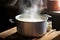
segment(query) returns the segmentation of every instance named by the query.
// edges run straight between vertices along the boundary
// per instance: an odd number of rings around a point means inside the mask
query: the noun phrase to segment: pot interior
[[[44,15],[43,18],[41,15],[40,18],[30,18],[28,17],[26,18],[21,15],[17,15],[15,18],[17,19],[15,20],[26,22],[38,22],[47,21],[47,19]]]

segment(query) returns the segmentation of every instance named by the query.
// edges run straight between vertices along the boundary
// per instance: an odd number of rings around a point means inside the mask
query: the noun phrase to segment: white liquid
[[[38,22],[45,21],[41,19],[29,18],[21,18],[21,15],[17,15],[16,18],[18,21],[29,22]]]

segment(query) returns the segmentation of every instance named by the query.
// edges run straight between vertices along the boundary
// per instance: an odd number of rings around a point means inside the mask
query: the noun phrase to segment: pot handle
[[[52,16],[47,14],[48,20],[52,21]]]
[[[47,17],[53,17],[51,15],[45,14],[43,14]]]
[[[8,20],[12,23],[16,23],[14,19],[10,19]]]
[[[53,16],[47,15],[48,17],[52,17]]]

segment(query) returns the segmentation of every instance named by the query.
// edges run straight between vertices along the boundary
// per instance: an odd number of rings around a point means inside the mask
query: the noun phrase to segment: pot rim
[[[40,19],[36,21],[27,21],[19,19],[18,18],[22,15],[18,15],[14,18],[18,21],[27,22],[39,22],[46,21],[48,19],[44,20],[40,20]]]

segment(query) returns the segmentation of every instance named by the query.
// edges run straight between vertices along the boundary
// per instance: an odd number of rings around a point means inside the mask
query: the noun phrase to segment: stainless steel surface
[[[47,31],[47,18],[46,15],[44,21],[32,22],[25,21],[21,21],[17,19],[19,16],[18,14],[16,17],[16,18],[18,26],[17,27],[17,32],[21,35],[33,37],[38,37],[44,35]]]

